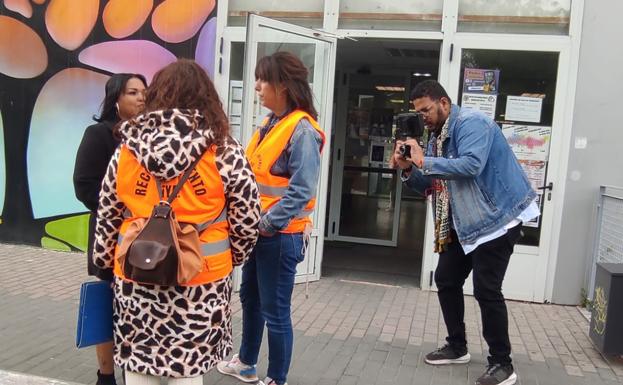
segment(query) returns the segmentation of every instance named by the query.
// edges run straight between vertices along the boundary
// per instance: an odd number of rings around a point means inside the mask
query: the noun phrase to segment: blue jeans
[[[291,360],[293,341],[293,335],[291,317],[291,300],[297,264],[303,260],[303,237],[302,233],[290,234],[278,233],[271,237],[260,236],[256,245],[248,261],[243,265],[240,295],[243,313],[242,340],[239,355],[240,360],[246,365],[255,365],[257,362],[265,323],[268,330],[268,342],[269,360],[267,376],[276,381],[280,385],[285,383]]]

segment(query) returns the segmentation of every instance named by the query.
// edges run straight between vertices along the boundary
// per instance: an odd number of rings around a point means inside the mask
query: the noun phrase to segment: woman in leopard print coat
[[[216,164],[224,188],[231,249],[234,266],[243,264],[257,241],[260,209],[258,192],[254,177],[240,144],[228,135],[228,123],[213,85],[201,67],[191,60],[180,60],[158,71],[146,95],[146,113],[121,124],[118,130],[122,143],[153,176],[167,181],[179,176],[210,146],[216,145]],[[197,286],[162,286],[138,284],[114,277],[114,321],[115,363],[126,370],[126,383],[159,383],[158,377],[176,378],[168,383],[201,384],[203,374],[230,353],[232,345],[230,298],[232,289],[232,281],[230,275],[217,281]],[[112,268],[117,239],[126,204],[118,197],[116,182],[120,152],[119,147],[112,158],[102,185],[97,222],[93,258],[99,268]]]

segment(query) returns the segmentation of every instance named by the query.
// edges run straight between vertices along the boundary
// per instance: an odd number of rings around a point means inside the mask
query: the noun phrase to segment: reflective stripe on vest
[[[213,224],[216,224],[224,222],[228,219],[227,218],[226,208],[224,207],[218,217],[213,220],[202,223],[196,225],[197,231],[200,232],[207,228],[209,226]]]
[[[209,255],[216,254],[228,251],[230,248],[230,242],[229,238],[219,241],[211,242],[200,242],[201,251],[203,256]],[[124,236],[120,233],[117,239],[118,244],[122,243]]]

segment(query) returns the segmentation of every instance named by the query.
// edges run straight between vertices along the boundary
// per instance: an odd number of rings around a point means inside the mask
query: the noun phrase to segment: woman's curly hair
[[[222,144],[229,133],[229,124],[220,99],[212,82],[203,68],[193,60],[187,59],[180,59],[162,68],[156,73],[146,93],[146,112],[176,108],[181,109],[195,109],[200,111],[205,118],[205,128],[209,128],[213,131],[216,144]]]

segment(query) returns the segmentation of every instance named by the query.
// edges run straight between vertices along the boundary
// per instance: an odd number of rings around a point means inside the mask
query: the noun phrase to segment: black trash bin
[[[592,314],[589,335],[599,350],[603,353],[616,355],[623,354],[623,332],[621,329],[623,326],[623,263],[598,263],[596,271],[594,297],[593,295]]]

